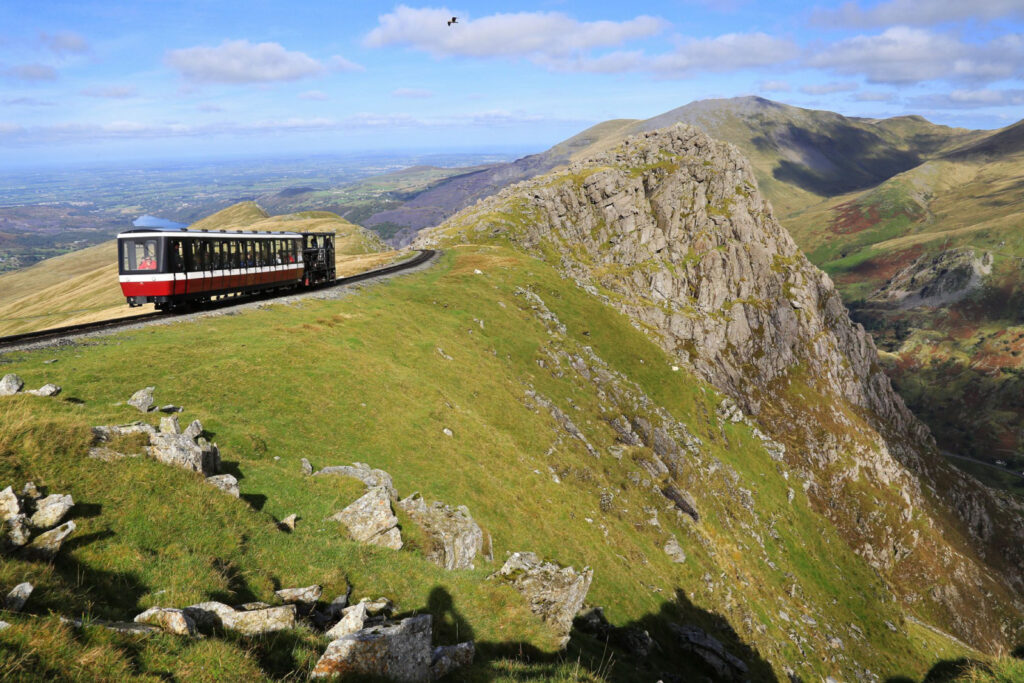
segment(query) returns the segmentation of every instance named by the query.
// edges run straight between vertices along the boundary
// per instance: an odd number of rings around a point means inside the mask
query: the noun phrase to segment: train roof
[[[227,237],[232,238],[244,237],[249,238],[301,238],[304,233],[294,232],[278,232],[231,230],[191,230],[187,228],[137,228],[119,233],[116,237],[156,237],[177,236],[221,238]]]

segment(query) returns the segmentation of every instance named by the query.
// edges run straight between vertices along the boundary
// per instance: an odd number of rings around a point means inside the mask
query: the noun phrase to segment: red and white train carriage
[[[333,233],[156,230],[147,228],[127,231],[118,235],[119,271],[122,290],[131,307],[153,302],[158,310],[170,309],[223,297],[279,289],[318,285],[333,282],[335,278]]]

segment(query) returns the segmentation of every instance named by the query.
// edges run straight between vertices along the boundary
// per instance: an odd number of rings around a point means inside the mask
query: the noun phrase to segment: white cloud
[[[781,64],[796,57],[799,50],[793,42],[760,33],[746,34],[726,34],[718,37],[686,40],[672,53],[651,58],[651,69],[666,75],[687,75],[696,71],[721,72]]]
[[[277,43],[265,43],[253,44],[246,40],[224,41],[219,47],[207,47],[201,46],[169,51],[165,58],[166,63],[190,80],[203,83],[252,83],[296,80],[324,72],[324,66],[316,60],[301,52],[289,51]]]
[[[862,91],[857,93],[853,96],[854,100],[862,102],[892,102],[896,100],[896,93],[880,91]]]
[[[391,94],[396,97],[407,98],[420,99],[433,97],[435,94],[433,91],[425,89],[407,88],[399,88],[392,91]]]
[[[299,99],[318,101],[325,101],[329,99],[327,94],[318,90],[309,90],[298,95]]]
[[[331,57],[328,63],[331,69],[336,71],[347,72],[365,71],[365,67],[349,60],[339,55],[336,55]]]
[[[1024,75],[1024,35],[1006,35],[985,44],[966,43],[952,36],[909,27],[893,27],[878,35],[861,35],[842,40],[809,57],[806,62],[809,66],[828,69],[847,75],[864,75],[870,82],[896,84],[935,80],[956,80],[985,82]]]
[[[52,66],[36,63],[13,66],[0,70],[0,74],[17,80],[34,81],[51,81],[57,79],[57,72]]]
[[[138,95],[137,87],[131,86],[123,86],[111,85],[109,86],[97,86],[85,88],[79,92],[84,95],[91,97],[103,98],[122,99],[134,97]]]
[[[779,80],[769,80],[767,81],[763,81],[757,85],[757,89],[762,92],[787,92],[791,90],[791,86],[788,82]]]
[[[84,37],[77,33],[69,31],[62,31],[53,34],[41,33],[40,38],[41,42],[54,53],[61,54],[67,53],[80,54],[89,52],[90,46]]]
[[[438,57],[453,56],[480,57],[522,57],[534,59],[564,58],[581,51],[618,46],[629,41],[655,35],[667,28],[667,22],[655,17],[641,16],[622,22],[606,21],[580,22],[562,13],[552,12],[526,12],[489,15],[478,19],[460,18],[458,23],[448,27],[447,21],[457,13],[445,8],[428,8],[418,9],[400,5],[392,13],[378,16],[378,25],[364,38],[364,44],[371,47],[398,45],[421,50]]]
[[[939,109],[967,109],[991,107],[1018,106],[1024,105],[1024,89],[1012,89],[1000,90],[986,89],[962,90],[954,90],[947,94],[939,94],[916,97],[911,100],[912,105],[918,107],[927,107]]]
[[[889,0],[865,9],[855,2],[847,2],[836,10],[817,10],[812,18],[813,24],[842,27],[882,27],[895,25],[928,26],[949,22],[962,21],[971,19],[990,20],[1006,17],[1024,18],[1024,4],[1019,0]]]
[[[837,83],[830,83],[810,85],[801,87],[800,91],[805,94],[816,95],[832,94],[842,92],[849,92],[857,90],[860,86],[856,83],[850,82],[843,82]]]

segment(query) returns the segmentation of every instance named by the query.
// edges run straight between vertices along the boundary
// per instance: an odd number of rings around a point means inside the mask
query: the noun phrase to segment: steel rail
[[[278,292],[236,296],[220,301],[213,302],[196,309],[182,311],[158,312],[30,332],[0,337],[0,350],[29,343],[74,337],[89,333],[127,326],[158,319],[171,319],[178,316],[229,307],[261,300],[270,300],[279,296],[295,295],[296,291],[291,289],[286,293]],[[416,256],[410,259],[354,275],[336,279],[332,283],[314,288],[321,290],[368,280],[415,267],[432,259],[437,252],[433,250],[420,250]]]

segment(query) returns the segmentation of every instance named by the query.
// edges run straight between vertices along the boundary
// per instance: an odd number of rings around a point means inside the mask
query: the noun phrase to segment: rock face
[[[0,380],[0,396],[8,396],[16,394],[22,390],[24,383],[22,379],[17,374],[5,374]]]
[[[987,252],[980,256],[976,255],[974,249],[966,247],[944,251],[934,256],[923,256],[896,274],[881,288],[866,300],[871,305],[904,309],[918,307],[936,307],[948,305],[960,300],[979,288],[985,276],[991,273],[993,260],[992,254]]]
[[[475,556],[480,552],[483,546],[483,533],[464,505],[454,509],[437,500],[429,504],[417,493],[400,501],[397,506],[407,512],[414,521],[423,527],[433,542],[426,554],[431,561],[447,569],[472,569]]]
[[[208,477],[216,475],[220,468],[220,453],[216,443],[211,443],[201,436],[203,430],[200,422],[196,419],[183,432],[179,427],[176,415],[168,418],[162,418],[160,432],[144,422],[138,422],[124,425],[100,426],[93,427],[94,447],[90,449],[89,456],[95,458],[108,461],[123,457],[131,457],[138,454],[126,454],[118,453],[104,446],[112,437],[134,434],[146,434],[150,444],[146,449],[147,454],[163,463],[201,473]]]
[[[365,629],[332,641],[314,669],[311,677],[320,678],[334,675],[351,676],[368,675],[385,677],[391,680],[411,683],[431,680],[432,650],[431,646],[432,620],[431,615],[421,615],[403,620],[395,625]]]
[[[517,552],[512,554],[499,571],[491,577],[507,581],[526,598],[532,611],[557,629],[562,635],[562,645],[568,642],[573,619],[582,606],[593,578],[593,571],[586,567],[581,573],[570,567],[562,567],[551,562],[543,562],[536,554],[528,552]]]
[[[367,493],[347,507],[330,518],[332,520],[342,522],[348,529],[354,540],[399,550],[402,546],[401,534],[397,526],[398,521],[391,508],[391,498],[386,487],[378,486],[369,489]]]
[[[736,681],[745,680],[749,670],[744,662],[728,652],[720,642],[696,626],[682,626],[671,623],[670,628],[681,650],[691,653],[696,656],[708,666],[715,674],[717,680],[728,681]]]

